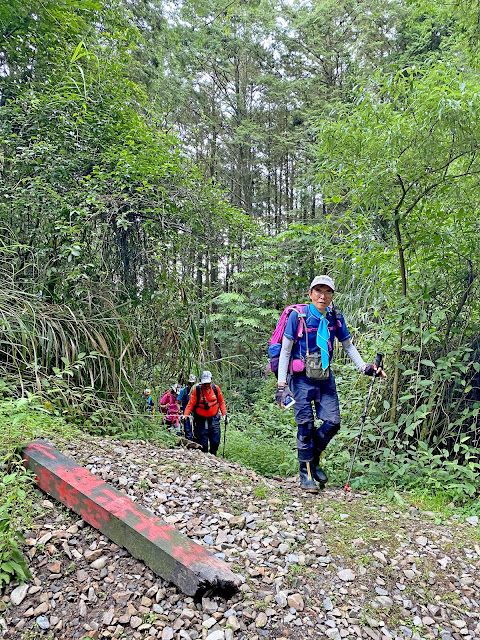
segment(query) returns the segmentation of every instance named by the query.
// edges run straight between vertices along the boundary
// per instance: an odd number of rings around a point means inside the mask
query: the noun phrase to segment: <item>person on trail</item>
[[[155,407],[153,399],[151,395],[151,391],[148,387],[143,391],[142,398],[142,403],[145,411],[149,417],[153,416],[155,411]]]
[[[226,419],[227,411],[224,399],[220,388],[216,385],[212,383],[212,375],[210,371],[203,371],[200,380],[200,384],[194,387],[190,394],[190,398],[183,415],[185,419],[193,412],[193,430],[194,440],[202,447],[202,451],[206,453],[210,451],[211,454],[216,455],[220,442],[221,435],[219,413]]]
[[[161,411],[165,416],[166,424],[179,435],[181,434],[180,423],[179,425],[180,411],[180,406],[178,400],[179,388],[179,384],[174,384],[169,391],[164,394],[161,399],[159,405]]]
[[[293,407],[297,428],[297,450],[299,462],[301,488],[307,492],[319,493],[317,482],[322,486],[329,480],[319,464],[319,457],[330,441],[340,429],[340,412],[335,380],[330,368],[334,339],[338,340],[349,357],[360,371],[371,377],[376,370],[376,375],[386,378],[384,371],[373,364],[366,364],[353,344],[342,314],[335,309],[332,303],[335,287],[333,279],[326,275],[314,277],[308,293],[311,302],[306,308],[304,317],[295,310],[290,313],[283,335],[282,344],[278,365],[278,384],[275,400],[281,407],[291,395],[295,401]],[[287,375],[291,358],[297,361],[297,365],[289,375],[287,384]],[[312,408],[312,401],[315,407],[316,417],[323,422],[320,427],[315,428],[315,420]],[[304,331],[298,332],[299,321],[303,323]],[[303,370],[298,371],[298,361],[303,361]]]
[[[197,379],[194,374],[190,374],[187,384],[182,388],[179,394],[178,398],[181,408],[182,413],[184,413],[189,401],[190,397],[190,393],[192,386],[196,383]],[[188,440],[193,441],[193,437],[192,422],[190,417],[186,417],[184,421],[184,428],[185,436]]]

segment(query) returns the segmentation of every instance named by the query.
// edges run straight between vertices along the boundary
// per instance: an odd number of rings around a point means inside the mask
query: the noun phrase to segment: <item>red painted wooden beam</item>
[[[26,466],[35,473],[40,488],[73,510],[92,526],[98,529],[116,544],[125,548],[135,557],[143,561],[157,574],[176,585],[186,594],[192,596],[211,588],[227,594],[240,586],[241,578],[230,570],[228,565],[208,552],[205,548],[179,533],[175,528],[156,517],[97,476],[65,456],[45,441],[37,440],[24,447],[23,454]]]

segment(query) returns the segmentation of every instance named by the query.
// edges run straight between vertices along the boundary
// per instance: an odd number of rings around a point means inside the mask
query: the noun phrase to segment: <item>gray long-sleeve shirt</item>
[[[291,339],[284,336],[282,342],[282,347],[279,359],[278,378],[278,384],[286,384],[289,363],[294,341]],[[351,339],[349,338],[341,342],[341,346],[360,372],[366,364],[356,348],[353,344]]]

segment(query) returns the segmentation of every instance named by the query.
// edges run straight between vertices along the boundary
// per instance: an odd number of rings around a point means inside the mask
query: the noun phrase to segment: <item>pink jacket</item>
[[[167,404],[167,418],[174,419],[179,415],[179,407],[177,397],[173,395],[169,390],[163,396],[160,401],[161,406]]]

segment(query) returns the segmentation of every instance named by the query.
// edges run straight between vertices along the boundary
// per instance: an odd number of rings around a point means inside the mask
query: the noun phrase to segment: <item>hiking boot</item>
[[[313,466],[312,461],[300,461],[299,464],[300,484],[302,489],[307,492],[312,493],[318,493],[319,489],[313,478]]]
[[[324,485],[328,482],[328,478],[326,474],[323,469],[319,465],[319,458],[314,458],[312,462],[312,475],[314,479],[320,484]]]

